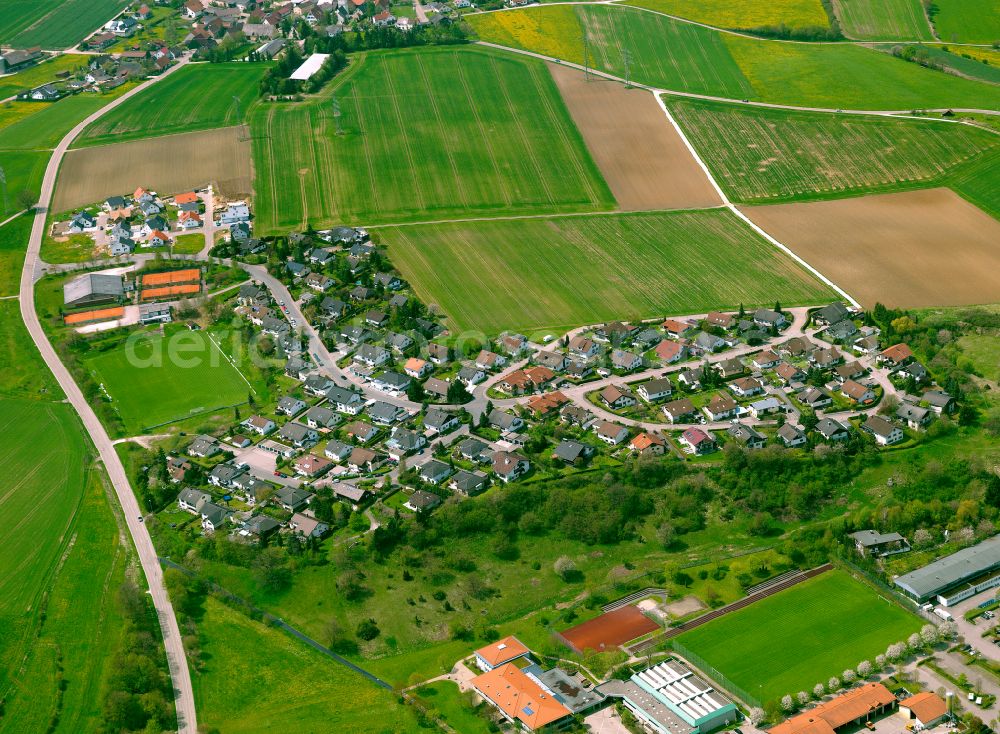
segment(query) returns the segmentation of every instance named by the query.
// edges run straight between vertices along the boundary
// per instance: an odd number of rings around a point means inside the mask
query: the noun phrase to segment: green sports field
[[[342,732],[346,734],[382,734],[426,731],[418,726],[412,708],[401,705],[394,694],[381,688],[279,630],[249,619],[210,596],[205,603],[205,615],[198,623],[205,668],[192,674],[200,725],[231,734],[250,734],[263,731]]]
[[[865,660],[872,660],[892,643],[905,639],[920,628],[921,620],[879,595],[844,572],[831,571],[683,634],[678,640],[750,694],[766,701],[803,690],[810,691],[816,683],[822,683]]]
[[[84,363],[108,392],[130,435],[138,435],[157,425],[222,407],[240,404],[246,401],[250,388],[248,384],[203,331],[189,331],[175,324],[163,338],[154,332],[145,332],[123,345],[87,358]]]
[[[1000,0],[936,0],[939,11],[935,18],[935,25],[940,39],[945,42],[984,43],[992,43],[1000,41]]]
[[[300,104],[257,106],[252,118],[257,233],[267,233],[283,228],[337,223],[370,224],[540,212],[589,211],[612,208],[614,200],[589,155],[543,63],[479,49],[449,48],[375,53],[355,59],[335,89],[344,135],[337,135],[331,98]]]
[[[122,0],[0,0],[0,42],[21,48],[38,45],[48,49],[57,49],[73,46],[113,17],[129,3]]]
[[[773,2],[762,3],[751,0],[628,0],[624,4],[642,7],[721,28],[744,29],[783,25],[793,29],[816,27],[829,28],[829,20],[820,0],[780,0]]]
[[[943,121],[898,119],[882,117],[756,109],[735,104],[707,102],[671,97],[666,99],[669,109],[722,188],[734,201],[753,202],[842,197],[846,195],[929,184],[965,163],[977,160],[988,150],[1000,147],[1000,137],[984,130]]]
[[[710,30],[631,6],[537,6],[523,9],[466,16],[481,39],[579,63],[583,61],[583,28],[590,28],[590,58],[595,67],[621,77],[624,73],[623,51],[627,49],[631,57],[631,78],[638,82],[669,90],[800,106],[816,106],[834,109],[905,110],[929,107],[997,108],[1000,104],[1000,87],[933,71],[871,49],[851,44],[788,43],[756,39]]]
[[[163,81],[150,87],[113,110],[85,130],[74,144],[78,147],[103,144],[234,125],[244,120],[251,105],[256,99],[258,84],[267,68],[267,64],[223,63],[219,64],[198,64],[181,69]],[[238,117],[234,96],[241,100],[242,109]]]
[[[776,298],[784,304],[817,303],[831,297],[828,289],[758,236],[726,209],[684,212],[600,215],[398,227],[379,230],[393,261],[425,302],[440,305],[456,330],[475,329],[491,335],[505,329],[560,329],[617,318],[632,319],[675,313],[699,313],[714,309],[773,303]]]
[[[844,34],[849,38],[862,39],[885,39],[909,41],[933,40],[930,27],[921,4],[921,0],[835,0],[834,5]]]

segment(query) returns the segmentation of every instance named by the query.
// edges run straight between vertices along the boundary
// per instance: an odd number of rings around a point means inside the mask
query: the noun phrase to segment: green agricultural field
[[[943,121],[915,120],[759,109],[734,104],[706,102],[672,97],[667,100],[669,109],[720,185],[734,201],[753,202],[839,197],[849,194],[888,190],[932,182],[990,149],[1000,147],[1000,136],[972,127]]]
[[[21,210],[17,202],[17,196],[22,190],[27,190],[37,197],[49,156],[48,151],[21,151],[0,149],[0,167],[6,176],[6,186],[0,182],[0,222]]]
[[[892,643],[905,639],[921,627],[921,620],[840,570],[829,572],[681,635],[678,639],[682,645],[700,656],[738,686],[765,701],[812,688],[816,683],[823,682],[866,659],[872,660]]]
[[[0,537],[0,662],[0,696],[5,702],[5,716],[0,721],[0,733],[29,734],[42,731],[73,732],[97,730],[100,722],[100,687],[118,639],[120,625],[114,596],[124,576],[128,546],[123,545],[98,472],[90,467],[90,452],[77,419],[69,405],[31,400],[0,398],[2,460],[9,479],[0,493],[0,520],[6,529]],[[60,696],[57,669],[65,671],[65,685]]]
[[[990,153],[981,157],[972,163],[956,170],[946,180],[946,184],[964,198],[975,204],[995,218],[1000,219],[1000,150],[995,149]]]
[[[784,25],[793,29],[821,27],[829,28],[829,19],[820,0],[781,0],[777,2],[762,3],[745,0],[735,2],[724,0],[626,0],[625,4],[649,9],[688,19],[720,28],[745,29]]]
[[[86,129],[74,144],[78,147],[104,144],[234,125],[244,120],[251,105],[256,99],[258,84],[268,66],[264,64],[226,63],[222,64],[200,64],[179,70],[163,81],[153,85],[115,109]],[[240,97],[242,109],[239,118],[233,96]]]
[[[160,424],[222,407],[244,403],[251,388],[204,331],[189,331],[175,324],[163,338],[154,332],[138,333],[122,346],[87,357],[83,363],[93,374],[97,382],[103,384],[131,436],[146,433],[147,429]]]
[[[34,217],[24,215],[0,227],[0,297],[9,296],[18,294],[23,259]]]
[[[849,38],[864,39],[883,39],[911,41],[934,40],[920,0],[834,0],[834,6],[844,34]]]
[[[0,397],[31,397],[57,401],[62,398],[63,394],[53,376],[45,366],[21,319],[18,300],[14,299],[0,300]],[[24,257],[11,256],[11,264],[16,264],[18,274]]]
[[[335,731],[350,734],[369,732],[373,734],[420,732],[413,709],[400,704],[396,696],[278,630],[249,619],[209,596],[205,603],[204,617],[198,622],[204,668],[192,674],[200,725],[233,734],[249,734],[267,730],[286,731]]]
[[[819,302],[830,296],[829,290],[759,237],[726,209],[688,212],[605,215],[398,227],[379,230],[392,259],[425,303],[436,303],[449,317],[455,330],[477,329],[491,335],[506,329],[559,329],[616,318],[631,319],[674,313],[699,313],[714,309],[773,303],[776,298],[785,304]]]
[[[21,92],[56,80],[56,74],[67,71],[74,71],[87,64],[88,56],[77,54],[62,54],[47,61],[28,68],[11,76],[0,77],[0,100],[15,95]]]
[[[980,48],[972,49],[968,47],[938,46],[922,44],[919,51],[926,52],[931,59],[942,64],[954,74],[995,84],[1000,84],[1000,52]],[[892,44],[884,44],[879,48],[891,53]]]
[[[937,0],[935,3],[939,10],[934,20],[939,39],[946,42],[989,43],[1000,41],[1000,0]]]
[[[624,73],[622,51],[627,48],[631,56],[631,79],[663,89],[800,106],[872,110],[959,107],[995,109],[1000,106],[1000,87],[944,74],[859,45],[791,43],[763,40],[709,30],[637,8],[613,5],[605,6],[542,6],[466,17],[483,40],[536,52],[577,63],[583,63],[583,25],[590,29],[590,57],[595,67],[622,77]]]
[[[310,223],[317,226],[335,223],[371,224],[527,213],[610,209],[615,202],[589,155],[543,63],[470,47],[368,54],[357,58],[336,89],[344,135],[337,135],[330,98],[298,104],[260,105],[252,117],[257,232],[262,234]]]
[[[19,47],[38,45],[48,49],[64,48],[73,46],[113,17],[129,3],[119,0],[0,0],[0,42]]]
[[[133,87],[133,84],[125,84],[109,93],[103,94],[80,94],[64,98],[54,103],[14,102],[0,106],[0,147],[4,150],[46,150],[54,148],[66,133],[83,119]]]
[[[631,57],[631,75],[633,79],[680,91],[742,99],[752,94],[752,89],[735,63],[718,32],[635,8],[620,6],[579,6],[536,7],[527,11],[501,12],[469,16],[468,20],[483,39],[519,48],[523,48],[577,63],[584,63],[583,33],[588,37],[589,63],[596,69],[620,76],[625,74],[623,51],[627,49]],[[538,29],[524,28],[524,21],[534,23]]]

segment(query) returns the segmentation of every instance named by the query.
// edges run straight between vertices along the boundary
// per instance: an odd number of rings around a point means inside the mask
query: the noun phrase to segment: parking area
[[[965,642],[977,650],[985,657],[994,660],[1000,660],[1000,648],[982,635],[994,627],[1000,622],[1000,617],[996,616],[996,612],[992,612],[992,618],[983,615],[970,622],[965,619],[965,613],[983,603],[991,600],[1000,595],[1000,590],[995,588],[984,591],[949,608],[959,631]]]

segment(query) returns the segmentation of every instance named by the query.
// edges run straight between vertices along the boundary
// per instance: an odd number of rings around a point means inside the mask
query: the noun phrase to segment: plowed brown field
[[[1000,302],[1000,223],[947,188],[934,189],[819,202],[795,203],[744,208],[748,217],[869,308],[878,301],[890,307],[957,306]]]
[[[236,127],[209,130],[68,151],[60,170],[52,209],[59,212],[101,201],[109,196],[131,192],[141,185],[164,195],[201,187],[211,183],[227,198],[240,198],[250,194],[252,182],[249,141],[240,141]]]
[[[721,199],[650,92],[639,89],[627,89],[620,83],[593,77],[588,83],[583,72],[557,64],[549,64],[549,68],[566,104],[592,155],[622,210],[646,210],[702,208],[722,205]]]

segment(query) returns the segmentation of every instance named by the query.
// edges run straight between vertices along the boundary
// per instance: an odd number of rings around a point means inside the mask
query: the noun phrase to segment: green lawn
[[[987,149],[1000,147],[1000,137],[978,128],[945,122],[757,109],[734,104],[706,102],[669,97],[666,104],[725,192],[736,201],[753,202],[836,197],[865,192],[889,190],[934,181],[966,162],[978,160]]]
[[[46,167],[49,159],[49,153],[45,151],[5,150],[0,149],[0,166],[6,177],[6,195],[0,183],[0,222],[18,211],[17,196],[23,190],[30,191],[37,199]],[[4,135],[0,131],[0,139]]]
[[[986,379],[996,382],[1000,382],[1000,337],[983,334],[962,336],[958,342],[963,354],[970,359],[978,373]]]
[[[803,690],[810,691],[816,683],[824,682],[865,659],[872,660],[890,644],[904,639],[921,627],[921,620],[892,603],[841,571],[832,571],[681,635],[678,640],[748,692],[766,701]]]
[[[175,237],[174,245],[172,251],[177,254],[196,254],[202,250],[205,244],[205,238],[204,234],[196,233],[194,234],[182,234]]]
[[[717,32],[628,6],[536,6],[518,10],[467,16],[481,39],[583,63],[583,28],[588,26],[591,64],[621,77],[624,73],[623,51],[627,49],[631,57],[631,76],[633,80],[668,90],[802,106],[870,110],[959,107],[996,109],[1000,104],[1000,87],[930,70],[874,50],[853,44],[785,43]]]
[[[774,303],[816,303],[830,297],[830,291],[760,238],[726,209],[688,212],[621,214],[397,227],[379,230],[393,260],[424,302],[439,305],[449,317],[455,330],[477,329],[490,334],[506,329],[558,329],[616,318],[631,319],[674,313],[700,313],[713,309]]]
[[[49,399],[61,399],[62,392],[52,375],[45,366],[21,319],[18,300],[14,299],[0,300],[0,396],[31,397]],[[17,261],[17,269],[20,273],[21,258],[10,258]]]
[[[472,707],[463,697],[455,683],[450,681],[442,681],[420,687],[413,692],[428,708],[432,714],[436,714],[442,718],[457,731],[463,734],[488,734],[491,730],[488,725],[486,719],[478,715]],[[488,705],[481,702],[480,706]]]
[[[249,619],[209,597],[205,605],[205,615],[198,623],[205,669],[192,675],[200,725],[233,734],[267,731],[330,732],[384,734],[421,731],[412,708],[401,705],[395,696],[280,631]]]
[[[241,376],[203,331],[188,331],[178,324],[167,329],[165,338],[153,332],[136,333],[134,340],[114,349],[89,356],[83,361],[99,383],[103,384],[131,435],[146,433],[148,428],[194,414],[245,402],[250,388]]]
[[[847,37],[859,39],[922,40],[934,40],[920,0],[833,0],[843,32]]]
[[[940,40],[947,42],[988,43],[1000,42],[1000,0],[936,0],[939,11],[935,18],[935,24]]]
[[[76,147],[103,144],[234,125],[244,120],[252,103],[256,100],[258,84],[267,68],[267,64],[225,63],[221,64],[198,64],[182,69],[127,101],[87,128],[75,142]],[[239,117],[233,96],[240,97],[242,108]]]
[[[829,20],[821,2],[817,0],[780,0],[773,2],[762,3],[749,0],[627,0],[625,4],[646,8],[721,28],[744,29],[784,25],[793,29],[816,27],[829,28]]]
[[[48,49],[63,48],[73,46],[113,17],[129,3],[122,0],[0,0],[0,42],[18,47],[38,45]]]
[[[344,134],[338,136],[329,97],[301,103],[256,106],[252,117],[257,234],[301,226],[340,223],[369,224],[508,214],[609,209],[615,202],[591,159],[543,64],[481,49],[453,48],[383,52],[355,57],[336,88]]]
[[[88,56],[77,54],[62,54],[9,76],[0,77],[0,99],[6,98],[49,82],[56,81],[56,74],[65,71],[74,71],[87,65]]]

